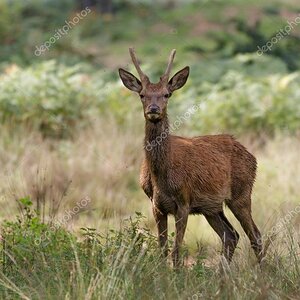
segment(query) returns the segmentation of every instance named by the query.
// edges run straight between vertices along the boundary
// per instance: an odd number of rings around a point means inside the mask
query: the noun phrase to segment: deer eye
[[[143,99],[144,99],[145,95],[140,94],[140,98]]]
[[[171,93],[167,94],[164,95],[165,98],[169,98],[171,95]]]

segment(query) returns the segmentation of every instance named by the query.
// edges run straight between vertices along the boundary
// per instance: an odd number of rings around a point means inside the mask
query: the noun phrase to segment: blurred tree
[[[98,1],[100,5],[100,11],[103,13],[107,13],[111,14],[112,13],[112,9],[113,5],[112,4],[112,0],[98,0]]]
[[[77,0],[78,3],[81,10],[87,7],[94,9],[99,9],[101,13],[107,14],[111,14],[113,11],[113,9],[112,0]]]

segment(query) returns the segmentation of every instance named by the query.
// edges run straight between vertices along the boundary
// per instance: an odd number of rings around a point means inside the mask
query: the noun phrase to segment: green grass
[[[14,222],[7,222],[2,225],[1,251],[0,294],[2,298],[9,299],[126,299],[198,299],[202,298],[233,299],[273,298],[288,299],[295,297],[299,292],[299,255],[295,255],[299,249],[297,233],[290,226],[286,226],[281,234],[280,242],[274,242],[261,270],[255,264],[246,251],[238,255],[230,269],[224,264],[222,268],[212,264],[212,255],[201,251],[195,258],[193,265],[175,270],[170,267],[168,261],[162,258],[156,244],[156,240],[147,227],[142,225],[143,216],[138,212],[135,217],[123,221],[120,230],[111,230],[104,234],[100,234],[92,228],[81,228],[81,239],[61,228],[53,226],[51,222],[47,224],[41,223],[40,219],[31,209],[32,202],[28,198],[20,200],[24,210],[24,215]],[[187,251],[184,256],[189,259]]]

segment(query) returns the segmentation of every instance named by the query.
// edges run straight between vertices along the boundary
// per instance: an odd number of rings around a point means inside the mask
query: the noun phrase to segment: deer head
[[[137,57],[133,48],[128,48],[134,65],[139,75],[140,80],[129,72],[121,68],[119,70],[119,75],[123,83],[128,89],[138,93],[140,97],[143,107],[145,119],[155,123],[161,120],[166,116],[168,100],[174,91],[182,87],[186,83],[189,73],[189,67],[187,66],[178,72],[169,80],[171,70],[176,51],[175,49],[172,50],[170,55],[168,64],[165,73],[160,77],[160,81],[157,83],[151,83],[147,75],[144,74],[140,67]]]

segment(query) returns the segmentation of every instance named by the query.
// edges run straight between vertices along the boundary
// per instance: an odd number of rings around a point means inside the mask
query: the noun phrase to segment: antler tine
[[[169,78],[173,63],[176,52],[176,49],[173,49],[170,54],[168,64],[165,72],[163,76],[162,76],[164,80],[168,80]]]
[[[144,81],[148,79],[148,78],[143,72],[141,69],[137,58],[136,55],[134,48],[129,48],[129,52],[133,63],[140,77],[141,81]]]

